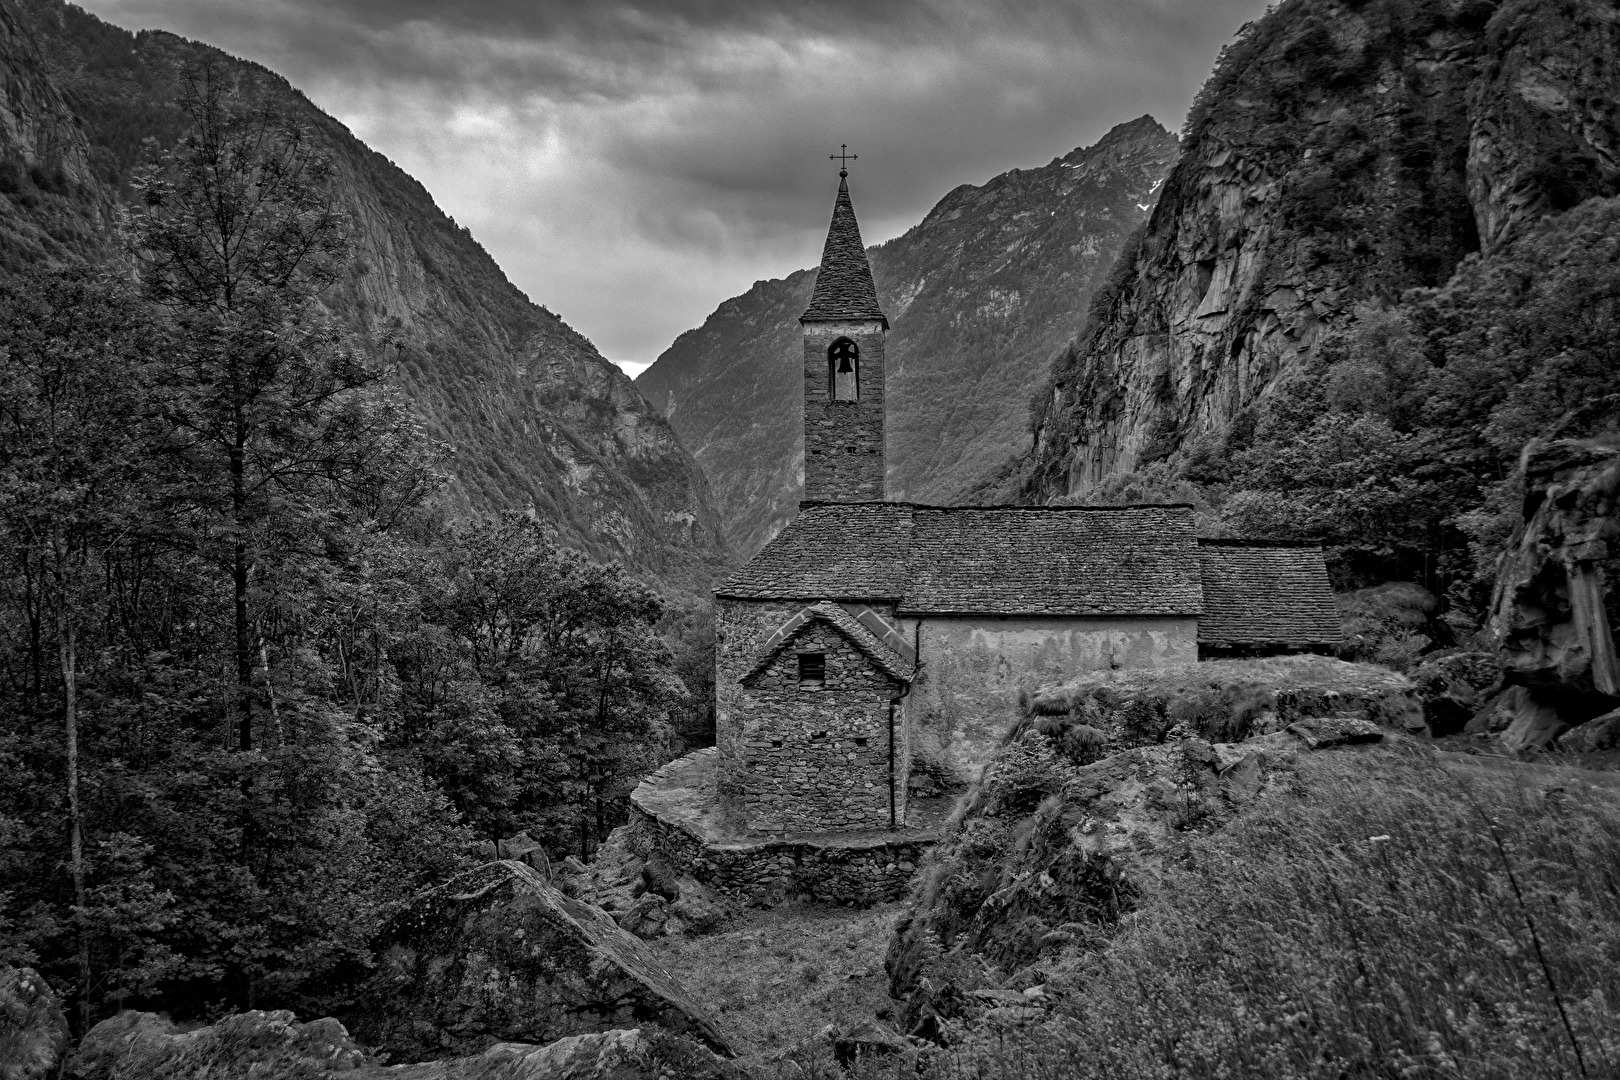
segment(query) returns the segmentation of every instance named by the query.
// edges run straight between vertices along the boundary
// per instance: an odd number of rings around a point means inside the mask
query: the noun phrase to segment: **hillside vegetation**
[[[927,862],[889,954],[889,971],[904,1019],[946,1044],[925,1059],[924,1075],[944,1077],[1326,1077],[1384,1075],[1492,1077],[1610,1075],[1620,1064],[1616,1006],[1620,892],[1606,869],[1620,854],[1620,788],[1610,775],[1447,754],[1391,734],[1380,744],[1334,745],[1331,725],[1321,749],[1287,732],[1217,746],[1191,737],[1091,759],[1061,724],[1043,723],[1014,736],[965,805],[952,832]]]
[[[1199,503],[1213,532],[1324,539],[1341,589],[1406,579],[1427,588],[1460,638],[1480,626],[1497,554],[1518,514],[1518,458],[1530,438],[1579,438],[1612,429],[1620,409],[1616,336],[1616,260],[1620,127],[1611,104],[1620,88],[1620,18],[1606,2],[1508,0],[1288,0],[1239,33],[1190,112],[1182,155],[1147,226],[1132,242],[1092,304],[1090,323],[1053,371],[1048,405],[1035,414],[1036,445],[1020,487],[1024,497],[1075,501],[1172,495]]]
[[[176,102],[178,73],[185,64],[209,66],[308,126],[334,161],[337,194],[357,256],[345,275],[324,292],[321,302],[358,336],[375,362],[388,364],[433,438],[449,446],[447,500],[458,512],[530,509],[557,526],[562,540],[599,558],[618,558],[679,594],[702,592],[719,560],[719,531],[701,471],[624,375],[557,316],[521,294],[467,230],[446,216],[423,187],[270,71],[160,30],[129,33],[60,0],[2,0],[0,9],[0,58],[19,86],[12,130],[24,138],[0,151],[0,266],[15,272],[33,265],[113,254],[110,223],[149,138],[160,148],[171,146],[189,124]]]
[[[1146,211],[1176,152],[1176,140],[1149,117],[1115,127],[1094,146],[1075,150],[1043,167],[1005,173],[978,187],[964,185],[946,195],[915,228],[868,252],[880,302],[893,327],[886,342],[888,409],[886,436],[890,497],[944,503],[974,500],[989,478],[999,477],[1027,446],[1027,401],[1039,390],[1052,354],[1079,330],[1091,290]],[[724,303],[698,328],[684,334],[635,382],[703,465],[737,556],[750,556],[794,515],[802,490],[801,353],[798,318],[809,302],[815,270],[763,283]]]

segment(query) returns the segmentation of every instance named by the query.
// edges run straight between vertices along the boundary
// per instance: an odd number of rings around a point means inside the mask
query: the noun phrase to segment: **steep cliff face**
[[[166,145],[183,130],[173,85],[183,62],[212,62],[224,77],[247,80],[320,135],[337,165],[336,194],[349,219],[356,257],[351,274],[322,297],[327,306],[396,367],[398,381],[421,413],[429,435],[452,446],[450,497],[462,510],[533,509],[558,527],[562,539],[601,558],[617,558],[681,591],[703,590],[720,557],[719,528],[700,469],[628,379],[587,340],[513,286],[474,238],[440,211],[424,188],[271,72],[163,32],[126,33],[57,0],[26,0],[21,12],[0,0],[0,34],[12,27],[20,44],[0,56],[40,89],[17,111],[37,128],[77,139],[61,157],[75,164],[58,200],[86,207],[111,207],[149,135]],[[1,209],[24,219],[39,213],[12,196]],[[79,254],[105,243],[105,231],[80,238]]]
[[[0,271],[14,271],[33,264],[65,261],[95,247],[104,232],[112,205],[90,170],[90,145],[76,116],[45,71],[45,61],[23,13],[8,4],[0,3],[0,195]]]
[[[1396,300],[1406,288],[1441,285],[1466,255],[1506,244],[1544,214],[1620,188],[1613,95],[1620,16],[1603,0],[1373,0],[1289,0],[1240,33],[1195,103],[1183,152],[1148,223],[1099,291],[1087,332],[1051,384],[1024,490],[1035,499],[1082,495],[1104,477],[1166,458],[1200,435],[1224,436],[1279,379],[1317,346],[1326,330],[1346,326],[1359,302]]]
[[[913,230],[868,252],[881,303],[892,326],[886,345],[888,484],[893,498],[944,503],[971,500],[996,488],[1028,444],[1028,401],[1046,377],[1052,355],[1079,330],[1094,283],[1144,217],[1177,152],[1177,140],[1150,118],[1144,116],[1041,168],[1010,171],[984,184],[952,190]],[[758,549],[794,512],[803,480],[798,318],[809,299],[816,271],[765,282],[721,305],[700,328],[684,334],[636,381],[639,389],[665,415],[707,471],[733,546],[744,556]]]

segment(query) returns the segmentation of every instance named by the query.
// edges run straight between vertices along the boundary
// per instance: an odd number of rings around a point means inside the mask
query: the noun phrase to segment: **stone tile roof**
[[[905,560],[911,528],[912,507],[904,503],[802,503],[799,514],[781,533],[716,589],[716,595],[749,599],[854,600],[897,599],[905,592],[906,575]]]
[[[1204,595],[1204,613],[1199,624],[1198,641],[1213,645],[1335,645],[1342,641],[1343,633],[1320,545],[1282,544],[1240,540],[1200,540],[1199,549]]]
[[[865,625],[866,620],[858,618],[835,603],[822,601],[798,611],[773,633],[755,654],[754,662],[740,681],[745,682],[767,667],[779,653],[809,625],[818,619],[827,622],[849,640],[881,670],[901,681],[910,681],[915,673],[914,654],[909,660],[881,640]],[[898,633],[885,624],[886,629]]]
[[[801,321],[822,321],[852,319],[882,319],[885,331],[889,325],[879,305],[874,282],[845,180],[841,179],[831,222],[810,304],[801,317]]]
[[[1093,507],[928,507],[897,503],[805,503],[795,521],[716,591],[719,596],[750,599],[895,600],[903,611],[1007,614],[1196,615],[1201,611],[1200,571],[1191,509],[1184,506]]]
[[[913,514],[912,540],[907,561],[909,586],[898,606],[910,612],[1084,615],[1198,615],[1201,609],[1201,590],[1192,510],[1183,506],[1091,507],[917,508]]]

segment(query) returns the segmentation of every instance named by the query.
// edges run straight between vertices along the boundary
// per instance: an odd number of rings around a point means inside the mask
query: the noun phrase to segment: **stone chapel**
[[[801,320],[805,491],[796,520],[716,589],[718,796],[729,818],[751,835],[786,835],[905,828],[910,778],[917,772],[971,781],[1019,715],[1019,694],[1096,669],[1184,664],[1210,657],[1332,650],[1342,636],[1320,546],[1199,539],[1190,506],[930,506],[886,501],[884,336],[887,332],[843,170],[811,302]]]

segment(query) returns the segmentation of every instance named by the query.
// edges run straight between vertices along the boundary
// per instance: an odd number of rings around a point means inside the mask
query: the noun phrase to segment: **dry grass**
[[[1620,795],[1593,774],[1547,767],[1532,772],[1486,769],[1411,746],[1370,755],[1321,753],[1301,760],[1299,785],[1188,848],[1180,863],[1100,949],[1049,958],[1037,975],[1061,1002],[1040,1028],[1005,1031],[967,1020],[955,1029],[952,1046],[926,1059],[922,1075],[943,1079],[1037,1078],[1400,1077],[1478,1080],[1620,1076]],[[900,1076],[891,1068],[867,1070],[869,1076]]]
[[[809,903],[796,903],[741,914],[718,933],[700,937],[667,937],[649,943],[658,957],[712,1015],[744,1059],[775,1053],[811,1037],[828,1023],[843,1028],[873,1017],[890,1006],[883,962],[899,903],[859,909]]]

